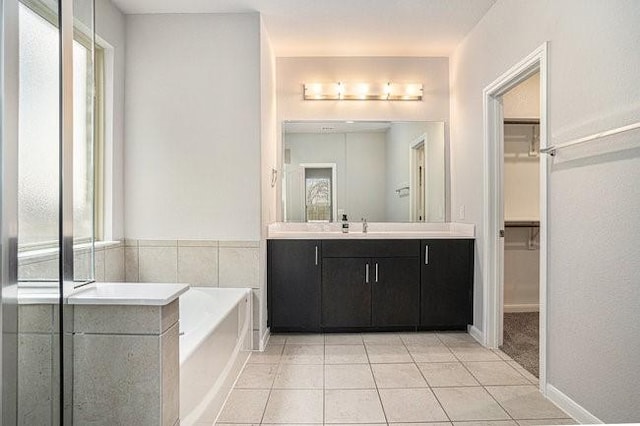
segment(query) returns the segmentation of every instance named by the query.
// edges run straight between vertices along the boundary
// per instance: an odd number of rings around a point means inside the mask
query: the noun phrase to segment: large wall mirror
[[[339,221],[345,213],[350,221],[358,221],[364,218],[371,222],[444,222],[446,213],[445,186],[445,138],[443,122],[399,122],[367,121],[326,122],[314,121],[290,121],[283,124],[284,149],[283,204],[284,219],[288,222],[330,222]]]

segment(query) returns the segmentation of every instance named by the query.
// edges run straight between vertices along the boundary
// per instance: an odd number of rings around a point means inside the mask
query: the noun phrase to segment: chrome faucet
[[[363,233],[367,233],[368,231],[368,225],[367,220],[366,218],[362,218],[362,231]]]

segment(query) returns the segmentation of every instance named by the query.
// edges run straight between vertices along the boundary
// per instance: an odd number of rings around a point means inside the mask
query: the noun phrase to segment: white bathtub
[[[242,288],[221,288],[191,287],[180,299],[180,413],[181,425],[213,424],[226,397],[249,354],[251,342],[252,317],[251,300],[251,290]]]

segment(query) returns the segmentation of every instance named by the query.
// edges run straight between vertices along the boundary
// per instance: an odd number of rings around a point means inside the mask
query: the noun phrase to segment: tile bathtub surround
[[[499,352],[486,350],[464,333],[381,333],[375,334],[289,334],[272,335],[266,352],[254,352],[250,357],[218,419],[218,424],[242,423],[251,424],[405,424],[425,423],[447,425],[498,425],[571,424],[576,423],[538,392],[535,379],[513,366],[511,358]]]
[[[259,267],[260,241],[225,241],[203,240],[143,240],[125,239],[125,277],[128,282],[183,282],[196,286],[246,287],[259,288]]]

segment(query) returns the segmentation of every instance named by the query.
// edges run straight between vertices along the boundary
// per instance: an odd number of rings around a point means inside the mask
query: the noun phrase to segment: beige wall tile
[[[195,286],[218,286],[218,247],[198,247],[197,246],[178,247],[178,282],[185,283]]]
[[[113,248],[105,249],[105,281],[110,282],[121,282],[125,280],[125,260],[124,256],[125,251],[124,247],[117,247]]]
[[[245,248],[239,247],[233,248],[220,246],[219,251],[219,287],[246,287],[259,288],[259,248]]]
[[[139,250],[137,246],[135,247],[126,247],[125,250],[124,260],[125,262],[125,282],[139,282]]]
[[[141,239],[143,240],[138,240],[138,246],[141,247],[177,247],[177,240],[161,240]]]
[[[178,240],[178,247],[218,247],[219,243],[218,241],[214,240]]]
[[[139,282],[177,282],[177,247],[139,247]]]

